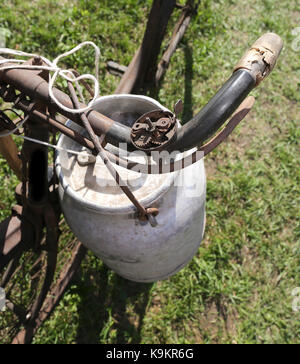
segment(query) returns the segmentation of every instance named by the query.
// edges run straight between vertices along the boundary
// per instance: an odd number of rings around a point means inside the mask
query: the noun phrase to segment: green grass
[[[204,105],[231,73],[234,65],[249,45],[263,33],[269,31],[277,32],[284,39],[284,48],[277,66],[271,75],[253,94],[257,99],[255,107],[225,144],[206,158],[207,179],[207,221],[205,238],[197,254],[189,265],[173,277],[153,284],[138,284],[124,280],[109,270],[93,254],[89,253],[74,281],[50,319],[37,333],[34,343],[300,343],[300,313],[292,310],[292,289],[300,286],[299,171],[299,138],[300,52],[292,49],[293,29],[300,26],[300,5],[296,0],[232,1],[203,1],[183,40],[175,53],[156,98],[170,109],[177,99],[182,98],[184,102],[183,120],[186,121]],[[102,94],[112,93],[120,80],[105,71],[105,62],[110,59],[127,65],[141,41],[151,1],[126,0],[102,1],[25,1],[3,1],[0,6],[0,24],[11,32],[7,46],[41,54],[51,58],[85,40],[94,40],[102,49],[100,78]],[[3,160],[0,158],[0,218],[7,216],[14,201],[13,190],[16,180]],[[66,66],[73,65],[82,72],[93,70],[93,53],[70,58]]]

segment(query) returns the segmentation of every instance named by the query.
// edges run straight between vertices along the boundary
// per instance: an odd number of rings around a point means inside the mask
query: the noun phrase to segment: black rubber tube
[[[171,151],[179,150],[180,151],[191,149],[193,147],[202,145],[205,141],[216,132],[241,103],[255,86],[255,80],[247,70],[237,70],[205,106],[201,109],[199,113],[181,128],[178,131],[177,137],[174,143],[171,144],[168,149]]]

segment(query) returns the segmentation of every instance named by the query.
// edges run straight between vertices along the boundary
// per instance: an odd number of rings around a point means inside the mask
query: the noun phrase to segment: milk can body
[[[141,203],[147,207],[158,207],[157,227],[152,227],[149,222],[141,222],[138,218],[134,207],[121,190],[119,186],[115,186],[111,177],[100,160],[94,165],[83,167],[79,166],[74,155],[66,152],[59,152],[56,159],[56,171],[59,178],[59,192],[61,207],[67,222],[73,232],[82,243],[99,257],[107,265],[118,274],[127,279],[139,282],[149,282],[164,279],[176,273],[188,263],[197,251],[203,236],[205,225],[205,206],[206,182],[203,158],[196,163],[182,170],[160,175],[139,174],[135,172],[129,172],[118,166],[118,171],[124,177],[132,191]],[[162,105],[149,97],[134,95],[113,95],[99,98],[95,109],[113,119],[125,123],[129,126],[141,115],[154,109],[165,109]],[[81,146],[62,134],[57,145],[67,149],[80,150]],[[69,125],[78,130],[83,131],[80,127],[69,121]]]

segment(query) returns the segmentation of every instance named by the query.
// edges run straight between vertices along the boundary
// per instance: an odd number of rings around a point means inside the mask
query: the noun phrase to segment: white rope
[[[51,144],[43,141],[32,138],[26,136],[20,135],[16,135],[16,136],[29,141],[43,145],[49,147],[53,148],[59,151],[62,151],[73,154],[78,155],[86,154],[89,155],[89,154],[82,151],[81,152],[68,149],[63,148],[56,145]]]
[[[51,98],[60,108],[69,113],[76,114],[84,112],[91,109],[99,95],[99,86],[98,75],[99,69],[100,49],[96,44],[90,41],[81,43],[69,51],[62,54],[57,57],[52,61],[45,57],[36,54],[5,48],[0,48],[0,54],[4,54],[17,56],[28,57],[32,58],[37,57],[41,58],[46,65],[24,65],[25,60],[8,59],[0,60],[0,70],[18,69],[41,70],[46,70],[55,73],[51,76],[49,73],[49,94]],[[85,79],[93,80],[94,85],[94,98],[88,103],[87,107],[76,109],[70,109],[59,102],[56,98],[53,92],[53,87],[58,76],[60,76],[64,79],[75,83],[80,95],[82,101],[84,101],[82,93],[78,83],[78,81]],[[72,71],[60,69],[57,64],[64,58],[78,51],[85,46],[92,46],[95,51],[95,76],[89,74],[85,74],[75,77]],[[84,153],[63,148],[32,138],[20,135],[15,136],[43,145],[53,148],[60,151],[63,151],[77,155]],[[15,129],[5,132],[0,133],[0,138],[8,136],[14,133],[21,128],[28,118],[26,116],[16,127]],[[16,63],[16,65],[1,66],[7,63]]]
[[[46,70],[55,73],[51,76],[49,73],[49,94],[51,99],[63,110],[70,113],[75,114],[81,113],[89,110],[94,104],[99,95],[99,88],[98,75],[99,69],[100,49],[96,44],[90,41],[86,41],[81,43],[69,51],[62,54],[57,57],[52,61],[51,61],[45,57],[35,54],[6,48],[0,48],[0,54],[4,54],[27,57],[40,57],[47,66],[29,65],[24,65],[25,60],[8,59],[0,60],[0,65],[8,63],[17,63],[16,65],[12,65],[1,67],[1,70],[16,69]],[[94,82],[94,96],[87,106],[79,109],[72,109],[65,106],[57,100],[53,92],[53,87],[58,76],[60,76],[64,79],[75,83],[86,78]],[[85,46],[92,46],[95,51],[95,76],[90,74],[84,74],[76,78],[71,71],[61,69],[57,64],[64,58],[75,53]]]

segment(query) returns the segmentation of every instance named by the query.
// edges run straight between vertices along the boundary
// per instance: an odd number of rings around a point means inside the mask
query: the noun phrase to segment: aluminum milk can
[[[205,225],[205,211],[206,179],[203,158],[194,164],[181,170],[164,174],[145,174],[131,171],[119,166],[115,166],[122,178],[126,180],[131,190],[139,201],[146,207],[157,207],[160,213],[156,217],[157,226],[153,227],[149,222],[143,222],[138,219],[135,207],[117,185],[99,157],[92,163],[84,165],[78,163],[78,156],[61,150],[56,157],[56,171],[59,178],[59,193],[61,205],[66,221],[77,238],[115,272],[126,279],[139,282],[149,282],[164,279],[174,274],[187,265],[196,253],[203,237]],[[145,96],[123,94],[100,97],[94,109],[115,120],[131,126],[136,119],[145,113],[155,109],[168,110],[155,100]],[[66,136],[61,135],[57,146],[70,150],[81,151],[82,147]],[[82,128],[69,120],[67,124],[77,131],[84,132]],[[112,151],[115,147],[107,145]],[[133,158],[143,158],[141,155]]]

